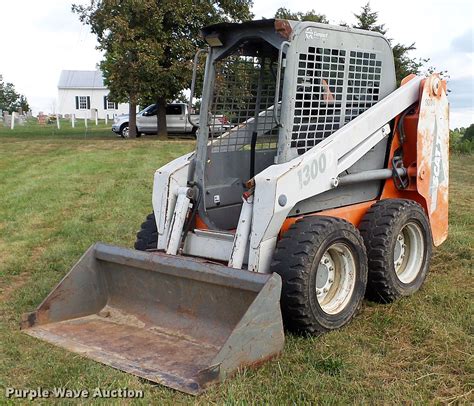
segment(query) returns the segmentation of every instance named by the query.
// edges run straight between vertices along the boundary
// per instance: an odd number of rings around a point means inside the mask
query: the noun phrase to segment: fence
[[[116,115],[111,115],[107,114],[104,119],[99,119],[97,115],[92,118],[76,118],[74,114],[58,115],[53,114],[51,115],[39,114],[35,118],[30,112],[26,113],[12,112],[11,114],[5,111],[4,112],[0,111],[0,128],[3,134],[4,133],[9,130],[16,132],[35,127],[39,129],[45,129],[54,127],[59,131],[63,129],[88,129],[108,127],[109,131],[110,129],[109,125],[111,125]]]
[[[78,119],[73,115],[62,116],[54,115],[39,115],[35,117],[16,113],[10,114],[4,112],[0,118],[0,136],[96,136],[109,138],[115,136],[111,129],[113,120],[110,116],[106,119]]]

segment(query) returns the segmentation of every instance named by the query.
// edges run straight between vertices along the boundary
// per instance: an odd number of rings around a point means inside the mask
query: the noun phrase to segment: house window
[[[87,97],[85,96],[79,96],[79,109],[87,109]]]
[[[86,110],[90,109],[90,96],[76,96],[75,98],[76,106],[76,110]]]
[[[118,103],[111,101],[108,98],[108,96],[104,96],[104,109],[107,110],[117,110],[118,108]]]

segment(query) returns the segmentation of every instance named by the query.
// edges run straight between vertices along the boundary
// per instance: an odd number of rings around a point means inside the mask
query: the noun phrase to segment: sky
[[[81,24],[76,16],[71,11],[71,2],[67,0],[25,0],[21,2],[0,0],[0,36],[1,40],[0,63],[0,73],[5,81],[12,82],[18,91],[26,96],[35,114],[41,111],[53,113],[57,105],[57,85],[61,70],[94,70],[101,59],[101,53],[95,49],[96,42],[88,27]],[[428,1],[400,0],[396,1],[370,0],[372,9],[379,12],[379,21],[388,27],[387,36],[397,42],[408,44],[415,42],[417,49],[411,55],[415,57],[430,58],[430,64],[440,70],[447,70],[450,76],[448,87],[451,91],[448,97],[450,101],[450,127],[454,128],[468,125],[474,122],[474,2],[470,0],[434,0]],[[253,12],[256,18],[272,18],[279,7],[286,7],[294,11],[306,11],[313,8],[319,13],[325,14],[333,25],[342,22],[355,23],[353,13],[358,13],[367,0],[333,0],[319,3],[301,0],[254,0]],[[85,0],[77,0],[78,4]]]

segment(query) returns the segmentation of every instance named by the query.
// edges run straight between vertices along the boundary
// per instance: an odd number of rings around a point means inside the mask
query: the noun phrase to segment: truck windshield
[[[139,112],[138,114],[143,114],[144,112],[155,113],[157,108],[156,109],[156,104],[151,104],[153,105],[150,105],[144,109]]]

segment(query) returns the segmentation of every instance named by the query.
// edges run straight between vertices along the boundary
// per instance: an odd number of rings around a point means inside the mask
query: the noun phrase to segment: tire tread
[[[416,202],[412,200],[402,199],[387,199],[375,203],[366,213],[359,227],[360,232],[364,240],[367,251],[368,259],[368,275],[367,296],[370,300],[387,303],[396,300],[401,296],[400,293],[393,284],[387,274],[387,270],[390,266],[387,259],[390,258],[390,243],[393,237],[393,232],[398,219],[402,214],[412,210],[424,212],[423,208]]]
[[[145,221],[141,225],[140,229],[136,235],[136,240],[134,245],[135,249],[143,251],[149,250],[157,248],[158,236],[154,212],[147,216]]]
[[[277,245],[271,267],[273,272],[278,273],[282,279],[282,287],[281,304],[283,320],[287,329],[295,332],[315,335],[323,333],[329,330],[315,321],[309,304],[308,289],[312,257],[326,235],[335,231],[348,230],[355,232],[360,240],[360,248],[365,252],[363,241],[356,228],[346,221],[338,218],[318,216],[307,216],[295,222],[281,238]],[[355,311],[349,320],[360,310],[362,300],[360,300]]]

